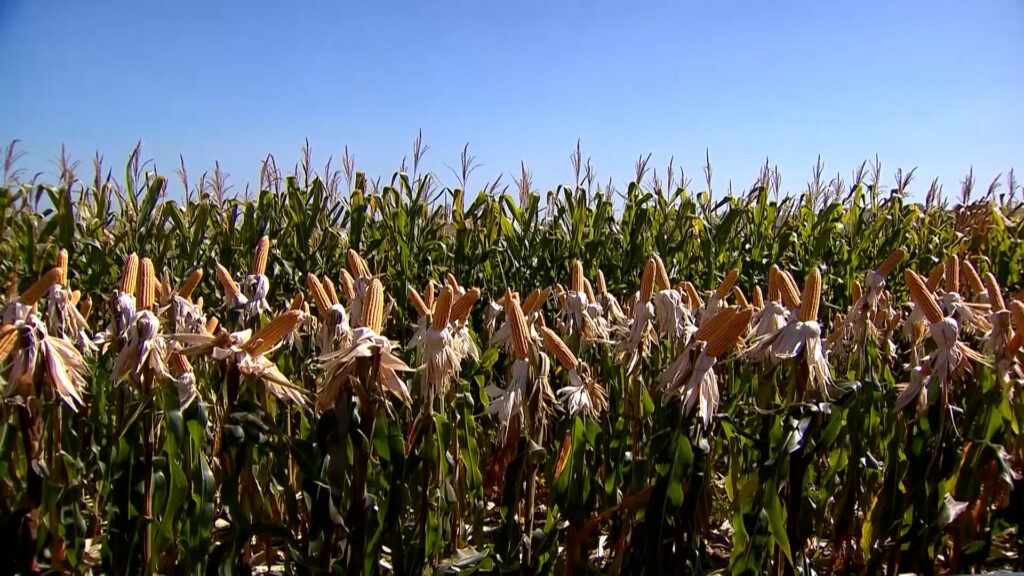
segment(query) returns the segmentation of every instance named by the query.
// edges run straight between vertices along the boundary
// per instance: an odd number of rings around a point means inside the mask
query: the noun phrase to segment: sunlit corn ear
[[[331,307],[332,303],[327,293],[317,277],[311,273],[307,273],[307,285],[309,289],[320,316],[324,318]]]
[[[639,302],[644,303],[649,302],[653,294],[655,279],[657,272],[657,262],[652,258],[648,258],[642,273],[639,294]]]
[[[928,291],[934,293],[938,288],[944,276],[946,267],[945,264],[941,262],[934,267],[933,267],[929,274],[926,284]]]
[[[905,280],[911,297],[915,304],[917,304],[931,323],[939,322],[944,318],[941,310],[932,293],[927,287],[919,275],[911,269],[905,270]]]
[[[742,291],[738,286],[732,286],[732,292],[733,296],[737,304],[741,308],[745,308],[751,306]]]
[[[347,259],[348,269],[352,276],[356,278],[370,276],[369,268],[364,259],[354,250],[350,248],[347,252]]]
[[[227,299],[233,301],[237,301],[242,295],[239,285],[234,280],[228,270],[218,263],[215,266],[218,280],[221,285]]]
[[[13,351],[17,342],[18,335],[16,326],[12,324],[6,324],[0,327],[0,364],[2,364],[10,355]]]
[[[583,280],[584,276],[583,265],[580,260],[575,260],[572,265],[571,274],[570,290],[574,292],[581,293],[584,291],[584,287]]]
[[[421,319],[426,317],[431,312],[414,286],[409,285],[407,293],[408,293],[408,298],[416,311],[419,318]]]
[[[301,293],[297,293],[293,298],[290,306],[290,310],[302,310],[304,302],[304,295]]]
[[[599,268],[596,274],[596,285],[598,294],[603,295],[607,293],[607,286],[604,274]]]
[[[887,258],[876,268],[875,272],[884,278],[891,274],[905,257],[907,253],[902,247],[895,250],[887,256]]]
[[[1007,357],[1012,358],[1016,357],[1021,348],[1022,342],[1024,342],[1024,332],[1020,331],[1016,331],[1010,340],[1007,346]]]
[[[169,361],[168,363],[173,376],[181,376],[192,372],[193,368],[190,362],[186,356],[177,351],[173,351],[169,356]]]
[[[120,292],[127,294],[134,294],[136,290],[139,260],[135,253],[131,253],[126,260],[123,270],[119,285]]]
[[[69,301],[72,306],[77,306],[81,298],[81,292],[78,290],[73,290],[70,294]]]
[[[67,286],[68,276],[68,253],[66,249],[62,248],[58,251],[56,267],[60,269],[60,276],[57,283],[63,286]]]
[[[735,345],[742,335],[748,328],[753,314],[753,310],[748,308],[733,315],[729,318],[728,323],[721,327],[710,337],[704,350],[704,353],[711,358],[717,358],[721,356],[731,347]]]
[[[837,341],[842,334],[843,322],[843,315],[837,312],[833,315],[832,330],[826,340],[831,343]]]
[[[446,275],[446,282],[449,287],[453,291],[453,295],[461,295],[464,291],[459,284],[457,280],[453,274],[449,272]]]
[[[801,321],[808,322],[817,320],[821,289],[821,276],[819,271],[816,267],[805,281],[805,284],[802,299],[800,317]]]
[[[381,334],[383,320],[384,304],[383,286],[378,278],[373,278],[368,287],[366,292],[365,299],[362,311],[362,325],[368,328],[377,334]]]
[[[356,297],[356,293],[354,280],[347,270],[342,269],[340,272],[339,286],[341,290],[341,295],[345,297],[346,302],[351,302]],[[338,296],[336,293],[333,298],[333,303],[339,303]],[[327,282],[325,282],[325,290],[327,287]],[[326,276],[324,280],[329,280]],[[333,291],[333,283],[331,283],[332,289]]]
[[[265,275],[270,246],[270,240],[268,236],[264,235],[258,241],[254,253],[251,269],[251,275]]]
[[[526,359],[529,355],[529,329],[522,310],[517,299],[506,288],[505,309],[507,322],[509,323],[511,340],[515,354],[518,359]]]
[[[92,304],[92,299],[87,295],[84,299],[80,300],[78,306],[79,314],[85,319],[87,319],[91,310]]]
[[[49,291],[50,287],[59,281],[61,275],[61,271],[59,267],[53,267],[37,280],[24,292],[19,296],[19,302],[26,306],[31,306],[35,305],[37,301]]]
[[[160,301],[166,297],[170,296],[172,292],[166,270],[165,271],[165,277],[161,280],[157,278],[154,270],[154,289],[155,301]]]
[[[555,356],[561,366],[567,371],[571,371],[577,369],[578,361],[576,357],[564,342],[554,331],[544,326],[541,330],[541,334],[545,347],[551,355]]]
[[[425,287],[424,302],[428,309],[432,309],[434,304],[435,298],[435,286],[433,281],[428,281],[426,288]]]
[[[764,306],[764,301],[762,292],[760,286],[755,286],[753,290],[752,297],[752,304],[754,308],[758,309],[762,309]]]
[[[853,303],[857,303],[861,300],[863,293],[862,287],[859,281],[854,281],[851,292],[851,298]]]
[[[995,276],[990,272],[985,272],[984,282],[985,290],[988,296],[990,307],[995,311],[1000,311],[1006,309],[1006,305],[1001,292],[1001,289]]]
[[[777,302],[781,301],[782,295],[782,285],[784,281],[781,277],[781,270],[774,264],[769,268],[768,279],[768,301]]]
[[[715,296],[719,301],[724,300],[734,286],[738,278],[739,270],[734,268],[729,271],[716,289]]]
[[[336,305],[340,303],[340,301],[333,282],[326,276],[324,276],[321,285],[322,290],[327,298],[328,306]]]
[[[691,282],[687,281],[682,286],[688,297],[691,308],[704,308],[704,302],[694,285]]]
[[[189,299],[203,277],[203,272],[201,268],[195,268],[178,289],[178,295],[185,299]]]
[[[252,356],[258,356],[266,353],[271,349],[294,329],[301,320],[301,310],[290,310],[277,317],[250,337],[250,338],[241,348]]]
[[[960,261],[958,256],[954,254],[946,261],[945,270],[944,288],[948,292],[959,292]]]
[[[543,289],[536,289],[529,294],[526,301],[522,305],[522,311],[524,315],[530,315],[541,309],[551,293],[549,288],[545,288]],[[518,294],[515,295],[518,299]]]
[[[213,335],[216,331],[219,324],[219,320],[215,317],[210,316],[207,320],[205,324],[205,330],[208,334]]]
[[[785,306],[791,310],[797,309],[801,307],[800,290],[792,276],[788,271],[780,270],[779,276],[782,281],[780,285],[782,292],[782,299]]]
[[[712,317],[701,324],[694,336],[697,340],[708,341],[714,334],[731,321],[732,317],[739,313],[739,308],[735,307],[726,307],[721,309]]]
[[[151,310],[154,304],[156,295],[155,290],[156,280],[152,261],[148,258],[142,258],[139,263],[138,280],[138,310]]]
[[[461,296],[452,304],[450,316],[450,322],[454,324],[465,324],[473,305],[479,298],[481,293],[479,289],[474,287]]]
[[[434,306],[432,320],[432,325],[433,329],[438,331],[442,330],[447,326],[451,309],[453,295],[453,291],[449,286],[445,286],[442,290]]]
[[[974,294],[980,294],[986,292],[986,287],[976,270],[969,260],[965,258],[961,264],[961,274],[966,284],[970,287]]]
[[[1016,299],[1010,302],[1009,308],[1011,313],[1012,326],[1015,331],[1024,333],[1024,303]]]
[[[589,280],[585,277],[583,278],[584,292],[587,296],[588,302],[592,303],[596,302],[596,296],[591,284]]]
[[[671,289],[670,279],[665,266],[662,260],[658,254],[654,253],[651,257],[655,264],[655,274],[654,281],[656,290],[659,291],[667,290]]]

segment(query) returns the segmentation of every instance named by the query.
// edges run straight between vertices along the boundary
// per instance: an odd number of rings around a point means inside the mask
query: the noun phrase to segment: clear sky
[[[482,166],[470,181],[471,189],[504,172],[507,184],[525,160],[539,189],[571,180],[569,154],[579,138],[601,181],[627,182],[638,154],[652,153],[652,163],[662,169],[672,155],[698,185],[706,149],[710,153],[718,191],[730,180],[745,189],[767,157],[782,170],[784,188],[801,190],[819,153],[829,174],[846,177],[863,160],[879,156],[889,183],[896,168],[918,168],[918,194],[936,176],[952,194],[971,165],[981,186],[1024,159],[1024,4],[1018,0],[909,2],[900,1],[647,3],[591,1],[262,2],[0,0],[0,140],[23,139],[24,168],[52,172],[61,142],[86,167],[97,150],[119,174],[136,139],[162,172],[171,173],[181,152],[193,176],[220,161],[237,190],[258,179],[259,160],[273,152],[282,166],[294,165],[304,138],[309,138],[317,165],[349,145],[359,169],[387,178],[408,151],[418,128],[431,148],[425,162],[447,182],[466,141]]]

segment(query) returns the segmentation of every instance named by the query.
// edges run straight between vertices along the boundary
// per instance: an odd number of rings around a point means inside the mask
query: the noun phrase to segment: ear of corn
[[[48,292],[51,286],[59,281],[61,274],[61,270],[57,266],[49,270],[35,282],[24,292],[20,295],[19,302],[27,306],[33,305],[43,296]]]
[[[946,267],[945,264],[941,262],[934,267],[933,267],[929,274],[926,284],[926,286],[929,291],[934,293],[938,288],[944,276]]]
[[[347,270],[341,269],[339,276],[340,280],[338,285],[341,291],[341,295],[345,298],[346,302],[350,302],[356,295],[354,280]],[[332,299],[335,304],[340,303],[337,292],[335,293]],[[331,290],[333,293],[333,283],[331,283]],[[325,283],[325,289],[327,287]]]
[[[944,287],[947,292],[959,292],[960,263],[959,258],[955,253],[946,261],[945,268],[945,278]]]
[[[327,298],[329,305],[336,305],[340,303],[334,284],[329,277],[325,276],[320,284]]]
[[[695,334],[695,339],[707,341],[719,330],[730,321],[733,316],[738,313],[739,309],[735,307],[726,307],[721,309],[711,318],[703,322]]]
[[[218,280],[222,287],[226,296],[232,299],[237,298],[242,294],[239,285],[234,280],[228,270],[218,263],[216,266],[216,272]]]
[[[778,267],[774,264],[769,268],[768,281],[768,300],[775,302],[781,301],[782,295],[782,285],[783,281],[781,277],[781,273]]]
[[[126,294],[134,294],[136,289],[139,259],[135,253],[132,253],[127,257],[119,284],[119,291]]]
[[[209,334],[214,334],[217,329],[219,324],[219,320],[215,317],[211,316],[207,320],[205,324],[205,331]]]
[[[84,318],[87,319],[91,310],[92,304],[91,297],[87,296],[78,303],[79,314]]]
[[[307,284],[316,306],[322,318],[326,315],[332,304],[330,299],[322,284],[314,274],[310,273],[307,276]]]
[[[911,298],[922,310],[930,322],[934,323],[943,320],[943,315],[932,293],[927,287],[919,275],[911,269],[905,270],[905,279]]]
[[[993,310],[998,311],[1004,310],[1006,307],[1001,291],[1001,289],[995,276],[990,272],[985,272],[984,285],[988,296],[989,302]]]
[[[177,351],[173,351],[169,356],[169,363],[172,375],[179,376],[190,373],[194,370],[190,362],[186,356]]]
[[[428,309],[432,309],[434,305],[435,297],[435,286],[432,281],[428,281],[427,286],[425,290],[424,301]]]
[[[522,310],[523,314],[528,315],[532,314],[541,309],[548,298],[550,294],[550,289],[546,288],[541,289],[536,289],[529,294],[526,301],[522,305]]]
[[[193,292],[203,277],[203,270],[197,267],[186,279],[179,288],[178,295],[183,298],[190,299]]]
[[[448,285],[441,290],[440,294],[435,303],[433,311],[432,324],[434,330],[442,330],[448,325],[453,295],[453,291]]]
[[[704,306],[704,302],[694,286],[691,282],[688,281],[683,283],[683,288],[689,298],[689,302],[691,307],[699,308]]]
[[[603,295],[607,294],[607,286],[604,274],[599,268],[596,273],[596,280],[597,290],[598,294]]]
[[[1011,301],[1009,308],[1011,312],[1011,318],[1014,331],[1024,332],[1024,303],[1016,299]]]
[[[587,297],[589,302],[596,302],[596,297],[591,284],[589,280],[585,276],[583,280],[584,292]]]
[[[966,283],[976,295],[986,291],[985,285],[974,267],[969,260],[965,258],[961,264],[961,274]]]
[[[450,321],[454,323],[463,323],[467,322],[469,314],[473,305],[479,298],[481,293],[479,289],[474,287],[461,296],[452,304],[450,316]]]
[[[251,270],[251,274],[256,275],[264,275],[266,270],[266,266],[268,258],[270,245],[270,240],[268,236],[262,236],[257,243],[254,254]]]
[[[408,297],[413,306],[416,311],[419,318],[424,318],[430,313],[430,309],[427,306],[414,286],[409,285],[407,293],[408,293]]]
[[[649,258],[642,273],[639,295],[640,293],[640,302],[643,303],[649,302],[653,294],[655,279],[657,272],[657,263],[653,258]]]
[[[138,297],[138,308],[142,310],[148,310],[152,308],[155,302],[156,291],[155,293],[156,280],[153,263],[149,258],[141,258],[139,266]]]
[[[58,279],[58,283],[63,286],[67,286],[68,278],[68,253],[66,249],[62,248],[58,252],[56,265],[60,270],[60,278]]]
[[[291,332],[301,322],[301,310],[290,310],[275,318],[257,332],[242,346],[243,350],[253,356],[258,356],[266,353]]]
[[[367,289],[362,310],[362,325],[370,329],[376,334],[380,334],[382,329],[384,300],[383,293],[383,287],[379,279],[373,278]]]
[[[655,263],[655,286],[658,291],[667,290],[671,288],[670,280],[665,266],[662,260],[658,254],[654,253],[651,257]]]
[[[554,331],[544,326],[541,330],[541,335],[546,349],[557,359],[559,363],[565,370],[570,371],[577,368],[578,360],[569,348],[559,336]]]
[[[72,306],[77,306],[80,300],[81,296],[81,292],[79,290],[75,290],[70,293],[69,301]]]
[[[815,268],[805,281],[804,291],[802,296],[802,300],[800,316],[801,320],[805,322],[817,320],[818,311],[821,289],[821,277],[819,269]]]
[[[906,250],[902,247],[895,250],[887,256],[887,257],[876,270],[876,273],[883,277],[886,277],[894,271],[906,255]]]
[[[731,347],[736,343],[749,326],[753,313],[752,309],[746,309],[731,315],[728,322],[724,325],[716,329],[715,333],[711,335],[704,350],[705,355],[713,358],[717,358],[721,356]]]
[[[752,297],[752,304],[755,308],[760,309],[764,308],[764,301],[762,292],[760,286],[755,286],[753,290]]]
[[[10,355],[14,350],[17,339],[17,328],[11,324],[6,324],[0,327],[0,364],[2,364]]]
[[[363,258],[353,249],[349,249],[347,252],[347,260],[349,271],[353,277],[366,277],[370,276],[368,267]]]
[[[737,304],[741,309],[750,306],[748,301],[739,287],[734,285],[732,289],[732,293],[735,300]]]
[[[448,286],[453,292],[454,295],[459,295],[462,291],[461,287],[453,274],[449,272],[450,273],[446,273],[446,282]]]
[[[301,293],[297,293],[293,298],[290,305],[289,310],[301,310],[303,306],[304,302],[304,295]]]
[[[507,288],[506,294],[505,311],[511,334],[511,341],[515,355],[519,359],[526,359],[529,355],[529,329],[527,325],[525,317],[517,299],[516,299]]]
[[[730,269],[724,278],[717,287],[715,295],[718,300],[722,300],[729,294],[736,282],[739,273],[738,269]]]
[[[571,271],[571,280],[570,289],[575,292],[580,293],[584,292],[583,279],[584,275],[583,270],[583,265],[581,261],[575,260],[573,263]]]
[[[777,276],[780,280],[779,285],[783,303],[789,309],[794,310],[801,307],[800,291],[792,277],[788,272],[780,270]]]

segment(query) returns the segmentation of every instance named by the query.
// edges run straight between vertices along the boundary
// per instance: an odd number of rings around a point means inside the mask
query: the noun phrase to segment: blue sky
[[[507,184],[525,160],[539,189],[571,180],[569,154],[578,138],[602,181],[627,182],[637,155],[651,153],[653,165],[663,168],[672,155],[698,185],[706,149],[710,153],[718,191],[729,182],[745,189],[767,157],[782,170],[783,188],[801,189],[820,153],[828,174],[846,177],[862,161],[878,155],[889,183],[896,168],[918,168],[918,193],[936,176],[951,194],[970,166],[983,184],[1021,161],[1024,146],[1024,5],[1017,0],[910,2],[823,2],[633,3],[601,1],[432,2],[60,2],[44,0],[0,0],[0,141],[21,138],[25,169],[51,172],[61,143],[85,166],[98,150],[118,174],[136,139],[162,172],[171,173],[181,152],[191,175],[206,170],[218,159],[238,191],[257,179],[260,159],[272,152],[283,166],[294,165],[304,137],[309,139],[317,165],[349,145],[361,170],[386,177],[396,168],[420,128],[431,148],[424,162],[447,182],[466,141],[482,166],[470,181],[471,189],[504,172]]]

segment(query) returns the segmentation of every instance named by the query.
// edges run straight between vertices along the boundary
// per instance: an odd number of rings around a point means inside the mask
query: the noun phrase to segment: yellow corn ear
[[[189,299],[203,277],[203,272],[201,268],[196,268],[186,279],[179,288],[178,295],[184,298]]]
[[[946,267],[944,263],[941,262],[933,267],[929,274],[926,284],[926,286],[929,291],[934,293],[938,288],[944,276]]]
[[[321,286],[328,300],[329,305],[335,305],[340,303],[334,284],[328,276],[324,276]]]
[[[760,310],[764,307],[764,301],[762,292],[760,287],[755,285],[752,295],[752,303],[753,307]]]
[[[959,286],[960,262],[958,256],[954,254],[947,260],[945,268],[945,278],[944,287],[947,292],[959,292]]]
[[[226,296],[232,299],[236,299],[242,294],[239,285],[234,280],[228,270],[218,263],[216,266],[216,274],[219,281]]]
[[[544,344],[549,353],[556,357],[559,363],[565,370],[570,371],[577,368],[578,362],[576,357],[560,337],[552,330],[546,326],[541,329],[541,333]]]
[[[671,289],[670,279],[663,261],[657,253],[653,253],[651,257],[654,261],[656,266],[655,273],[655,288],[659,291]]]
[[[17,328],[12,324],[6,324],[0,327],[0,364],[2,364],[10,355],[13,351],[17,342]]]
[[[911,298],[922,310],[930,322],[934,323],[942,320],[943,316],[942,312],[932,293],[918,274],[909,268],[905,272],[905,279]]]
[[[290,306],[290,310],[301,310],[303,306],[304,302],[304,295],[301,293],[297,293],[293,298]]]
[[[67,286],[68,276],[68,253],[66,249],[61,248],[58,253],[57,258],[57,266],[61,271],[58,283],[63,286]]]
[[[445,286],[441,291],[434,306],[432,321],[433,329],[439,331],[443,329],[447,326],[451,309],[453,295],[453,291],[449,286]]]
[[[457,323],[461,324],[466,322],[473,305],[479,298],[481,294],[480,289],[474,287],[461,296],[452,304],[450,316],[451,323]]]
[[[888,255],[886,259],[876,269],[876,273],[883,277],[886,277],[893,272],[907,254],[906,249],[902,248],[898,248]]]
[[[252,263],[251,274],[256,275],[264,275],[266,270],[266,266],[268,258],[270,245],[270,240],[268,236],[262,236],[258,241],[255,249]]]
[[[118,289],[123,293],[128,294],[134,294],[136,289],[138,269],[139,259],[135,253],[131,253],[126,260]]]
[[[61,274],[60,268],[54,267],[49,270],[28,288],[19,298],[19,302],[27,306],[33,305],[43,296],[47,293],[52,285],[58,282]]]
[[[377,334],[381,333],[383,321],[383,309],[384,303],[383,286],[378,278],[373,278],[367,288],[362,310],[362,325],[370,329]]]
[[[1014,330],[1020,332],[1024,332],[1024,303],[1016,299],[1011,301],[1009,306],[1011,313],[1011,318]]]
[[[138,302],[138,309],[143,310],[148,310],[152,308],[155,302],[155,292],[156,278],[152,261],[148,258],[141,258],[139,266],[138,292],[137,296]]]
[[[289,310],[278,316],[254,334],[241,348],[251,356],[258,356],[266,353],[292,331],[301,320],[302,310]]]
[[[693,308],[699,308],[704,306],[704,302],[694,285],[691,282],[687,281],[683,283],[683,288],[689,298],[689,305]]]
[[[787,271],[780,270],[777,276],[780,280],[779,286],[781,291],[782,301],[787,308],[794,310],[801,307],[800,291],[792,277]]]
[[[604,274],[599,268],[596,274],[597,293],[603,295],[607,293],[607,286]]]
[[[307,273],[307,284],[318,311],[321,317],[326,317],[327,312],[331,308],[332,303],[327,293],[317,277],[311,273]]]
[[[92,302],[91,297],[87,296],[83,299],[81,299],[78,305],[79,314],[84,318],[87,319],[92,307]]]
[[[806,280],[802,297],[800,317],[802,322],[816,321],[817,319],[821,289],[821,277],[819,269],[815,268]]]
[[[657,271],[657,263],[653,258],[649,258],[646,263],[642,274],[639,295],[639,299],[640,303],[647,303],[651,298],[653,294],[655,278]]]
[[[574,260],[571,271],[571,279],[570,290],[581,294],[584,290],[583,281],[584,276],[583,265],[580,260]]]
[[[728,350],[731,346],[735,345],[737,341],[748,328],[753,314],[753,310],[748,308],[732,315],[728,323],[721,327],[713,334],[705,347],[704,352],[707,356],[714,358],[718,358]]]
[[[1004,310],[1006,307],[1001,291],[1001,289],[995,276],[990,272],[985,272],[984,283],[990,304],[993,310],[998,311]]]
[[[506,289],[505,308],[506,317],[510,327],[511,336],[511,340],[515,354],[518,359],[526,359],[529,354],[529,329],[525,317],[518,301],[511,293],[509,289]]]
[[[81,292],[78,290],[73,290],[69,296],[69,301],[72,306],[77,306],[81,298]]]
[[[192,372],[193,368],[186,356],[177,351],[175,351],[170,354],[169,363],[172,375],[180,377],[181,376]]]
[[[522,306],[522,311],[524,315],[529,315],[539,310],[547,300],[550,294],[550,288],[544,288],[542,289],[536,289],[530,293]]]
[[[1017,330],[1009,341],[1006,353],[1008,358],[1015,358],[1017,355],[1021,347],[1022,341],[1024,341],[1024,332]]]
[[[433,309],[435,298],[435,286],[433,281],[428,281],[424,296],[424,301],[428,309]]]
[[[730,306],[720,309],[714,316],[709,319],[704,321],[698,329],[694,337],[698,340],[707,341],[739,311],[739,308]]]
[[[407,292],[408,298],[416,311],[419,318],[425,318],[430,312],[430,310],[425,303],[419,293],[414,286],[409,285]]]
[[[446,275],[446,283],[451,289],[454,295],[460,295],[463,291],[460,286],[453,274],[449,272]]]
[[[213,335],[217,329],[219,324],[219,320],[215,317],[211,316],[207,320],[205,324],[205,330],[208,334]]]
[[[368,267],[364,259],[354,250],[350,248],[347,252],[347,261],[350,273],[354,277],[366,277],[370,276]]]
[[[782,284],[781,273],[778,267],[774,264],[769,268],[768,281],[768,297],[769,301],[777,302],[781,300],[782,296]]]
[[[733,296],[737,304],[741,308],[745,308],[751,305],[749,303],[742,291],[739,287],[734,285],[732,289]]]
[[[345,298],[346,302],[351,302],[356,296],[355,283],[353,278],[346,269],[342,269],[339,276],[340,280],[338,285],[341,291],[341,295]],[[341,303],[336,293],[334,298],[334,303]]]
[[[961,264],[961,274],[966,283],[976,295],[986,291],[986,287],[976,270],[969,260],[966,257]]]
[[[584,288],[584,292],[588,298],[588,302],[596,302],[596,299],[594,291],[590,282],[585,276],[583,280]]]
[[[739,272],[736,268],[729,270],[729,271],[716,289],[715,296],[720,301],[726,297],[732,289],[736,282],[738,277]]]

